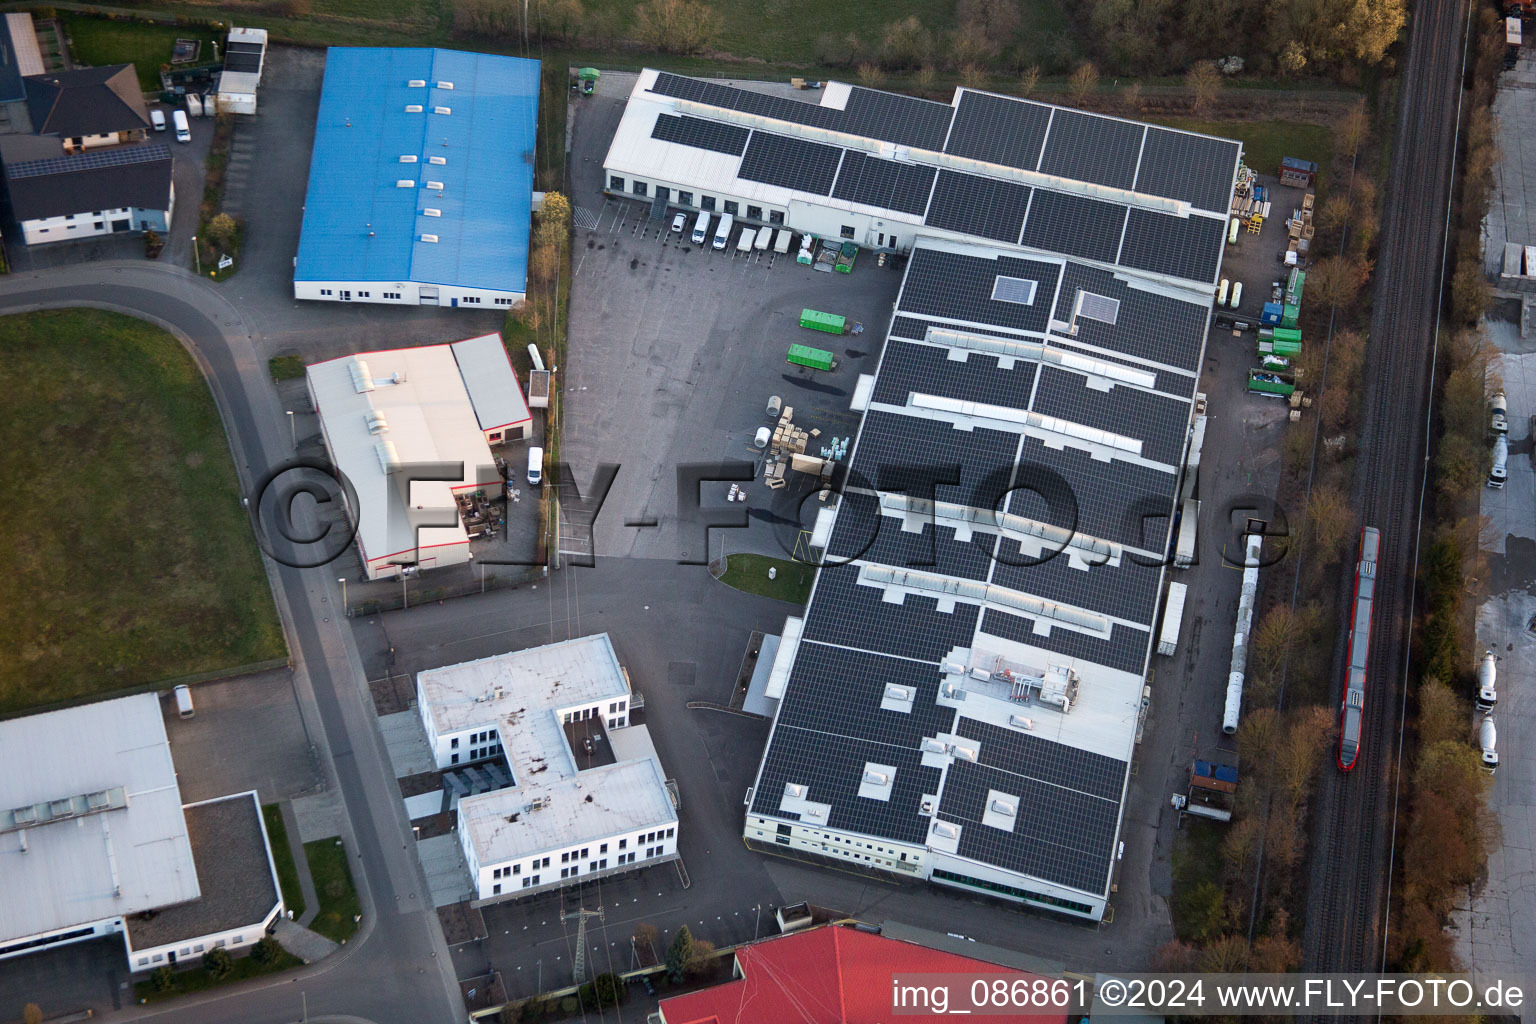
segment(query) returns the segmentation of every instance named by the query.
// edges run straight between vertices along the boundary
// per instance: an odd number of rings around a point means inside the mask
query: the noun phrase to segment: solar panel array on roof
[[[1160,215],[1141,210],[1131,210],[1119,259],[1122,265],[1196,281],[1215,282],[1227,229],[1227,219],[1198,216],[1182,218]]]
[[[1050,297],[1054,295],[1059,269],[1055,264],[1001,256],[991,259],[924,248],[913,252],[907,283],[898,299],[898,309],[908,313],[965,320],[976,320],[1022,330],[1043,331],[1050,317]],[[1000,275],[1032,279],[1038,282],[1036,302],[1031,305],[996,301],[992,297],[995,278]]]
[[[1127,210],[1124,206],[1079,196],[1037,188],[1021,238],[1021,244],[1082,258],[1114,262],[1119,245]]]
[[[934,168],[880,158],[851,150],[845,154],[832,194],[835,198],[920,215],[926,209],[936,173]]]
[[[929,226],[951,230],[1010,243],[1016,242],[1030,201],[1031,188],[1016,183],[945,170],[940,170],[925,221]]]
[[[727,124],[694,117],[661,114],[657,118],[651,137],[664,141],[682,144],[735,156],[741,156],[746,147],[750,130],[740,126]]]
[[[89,149],[77,154],[51,159],[19,162],[8,167],[6,171],[8,178],[17,179],[60,173],[148,163],[171,159],[170,151],[164,144],[146,143],[134,145]]]
[[[254,73],[261,69],[264,46],[256,43],[232,42],[227,45],[224,58],[224,70],[239,73]]]
[[[1129,190],[1134,182],[1145,125],[1058,107],[1054,112],[1038,169],[1043,173]]]
[[[950,154],[1021,169],[1035,170],[1053,108],[1045,105],[966,89],[962,94],[945,149]]]
[[[1201,209],[1224,214],[1229,207],[1240,147],[1236,142],[1151,126],[1147,134],[1136,184],[1137,191],[1187,201]]]
[[[654,93],[763,116],[907,145],[936,150],[942,146],[952,110],[949,106],[908,96],[855,87],[851,88],[845,110],[666,73],[659,73],[652,88]]]
[[[738,172],[740,178],[826,196],[831,190],[843,152],[841,148],[755,130],[748,144]]]
[[[911,393],[927,394],[1021,409],[1029,407],[1037,363],[1017,359],[1008,370],[1001,369],[998,356],[977,352],[968,353],[964,360],[949,359],[948,349],[929,345],[917,345],[894,341],[887,345],[873,393],[873,401],[905,406]]]

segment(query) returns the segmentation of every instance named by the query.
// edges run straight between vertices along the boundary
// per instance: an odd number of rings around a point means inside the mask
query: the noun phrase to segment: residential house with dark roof
[[[0,136],[0,168],[10,199],[11,212],[27,245],[132,231],[168,232],[175,202],[171,154],[164,144],[142,142],[67,154],[60,139],[35,136]]]
[[[58,137],[69,152],[142,140],[150,127],[149,115],[134,67],[129,64],[29,76],[25,81],[28,110],[35,134]]]

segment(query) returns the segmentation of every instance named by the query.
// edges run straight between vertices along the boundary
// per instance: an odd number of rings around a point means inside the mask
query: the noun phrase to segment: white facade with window
[[[164,210],[151,210],[128,208],[82,212],[61,216],[33,219],[20,222],[24,239],[27,245],[72,240],[121,232],[168,231],[174,205],[174,186],[172,186],[168,207]]]
[[[433,305],[474,309],[509,309],[521,303],[525,297],[525,292],[469,288],[455,285],[430,285],[413,282],[349,281],[294,281],[295,299],[343,302],[354,301],[412,306]]]
[[[607,634],[597,635],[419,673],[417,703],[436,765],[446,770],[494,758],[503,759],[512,777],[511,787],[459,798],[457,805],[459,839],[479,901],[513,898],[599,875],[619,873],[676,856],[678,819],[675,801],[645,727],[631,723],[637,700]],[[572,736],[583,736],[583,752],[573,749]]]

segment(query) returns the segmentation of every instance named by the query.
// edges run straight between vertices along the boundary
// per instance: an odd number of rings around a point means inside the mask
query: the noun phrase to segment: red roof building
[[[1041,976],[843,926],[829,926],[787,935],[735,951],[735,980],[703,990],[662,1000],[658,1011],[663,1024],[896,1024],[953,1019],[961,990],[969,991],[970,977],[981,974],[1033,979]],[[949,1014],[911,1012],[910,1000],[898,1016],[893,976],[910,974],[965,974],[966,982],[950,984]],[[1028,1020],[1035,1024],[1065,1024],[1066,1010],[1058,1013],[989,1018],[995,1020]]]

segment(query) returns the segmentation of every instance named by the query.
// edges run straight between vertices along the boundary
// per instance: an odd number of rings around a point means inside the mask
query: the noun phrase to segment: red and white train
[[[1375,527],[1365,527],[1361,534],[1359,559],[1356,573],[1345,685],[1340,714],[1340,737],[1337,760],[1340,769],[1347,772],[1354,767],[1358,759],[1362,737],[1364,704],[1380,534]]]

